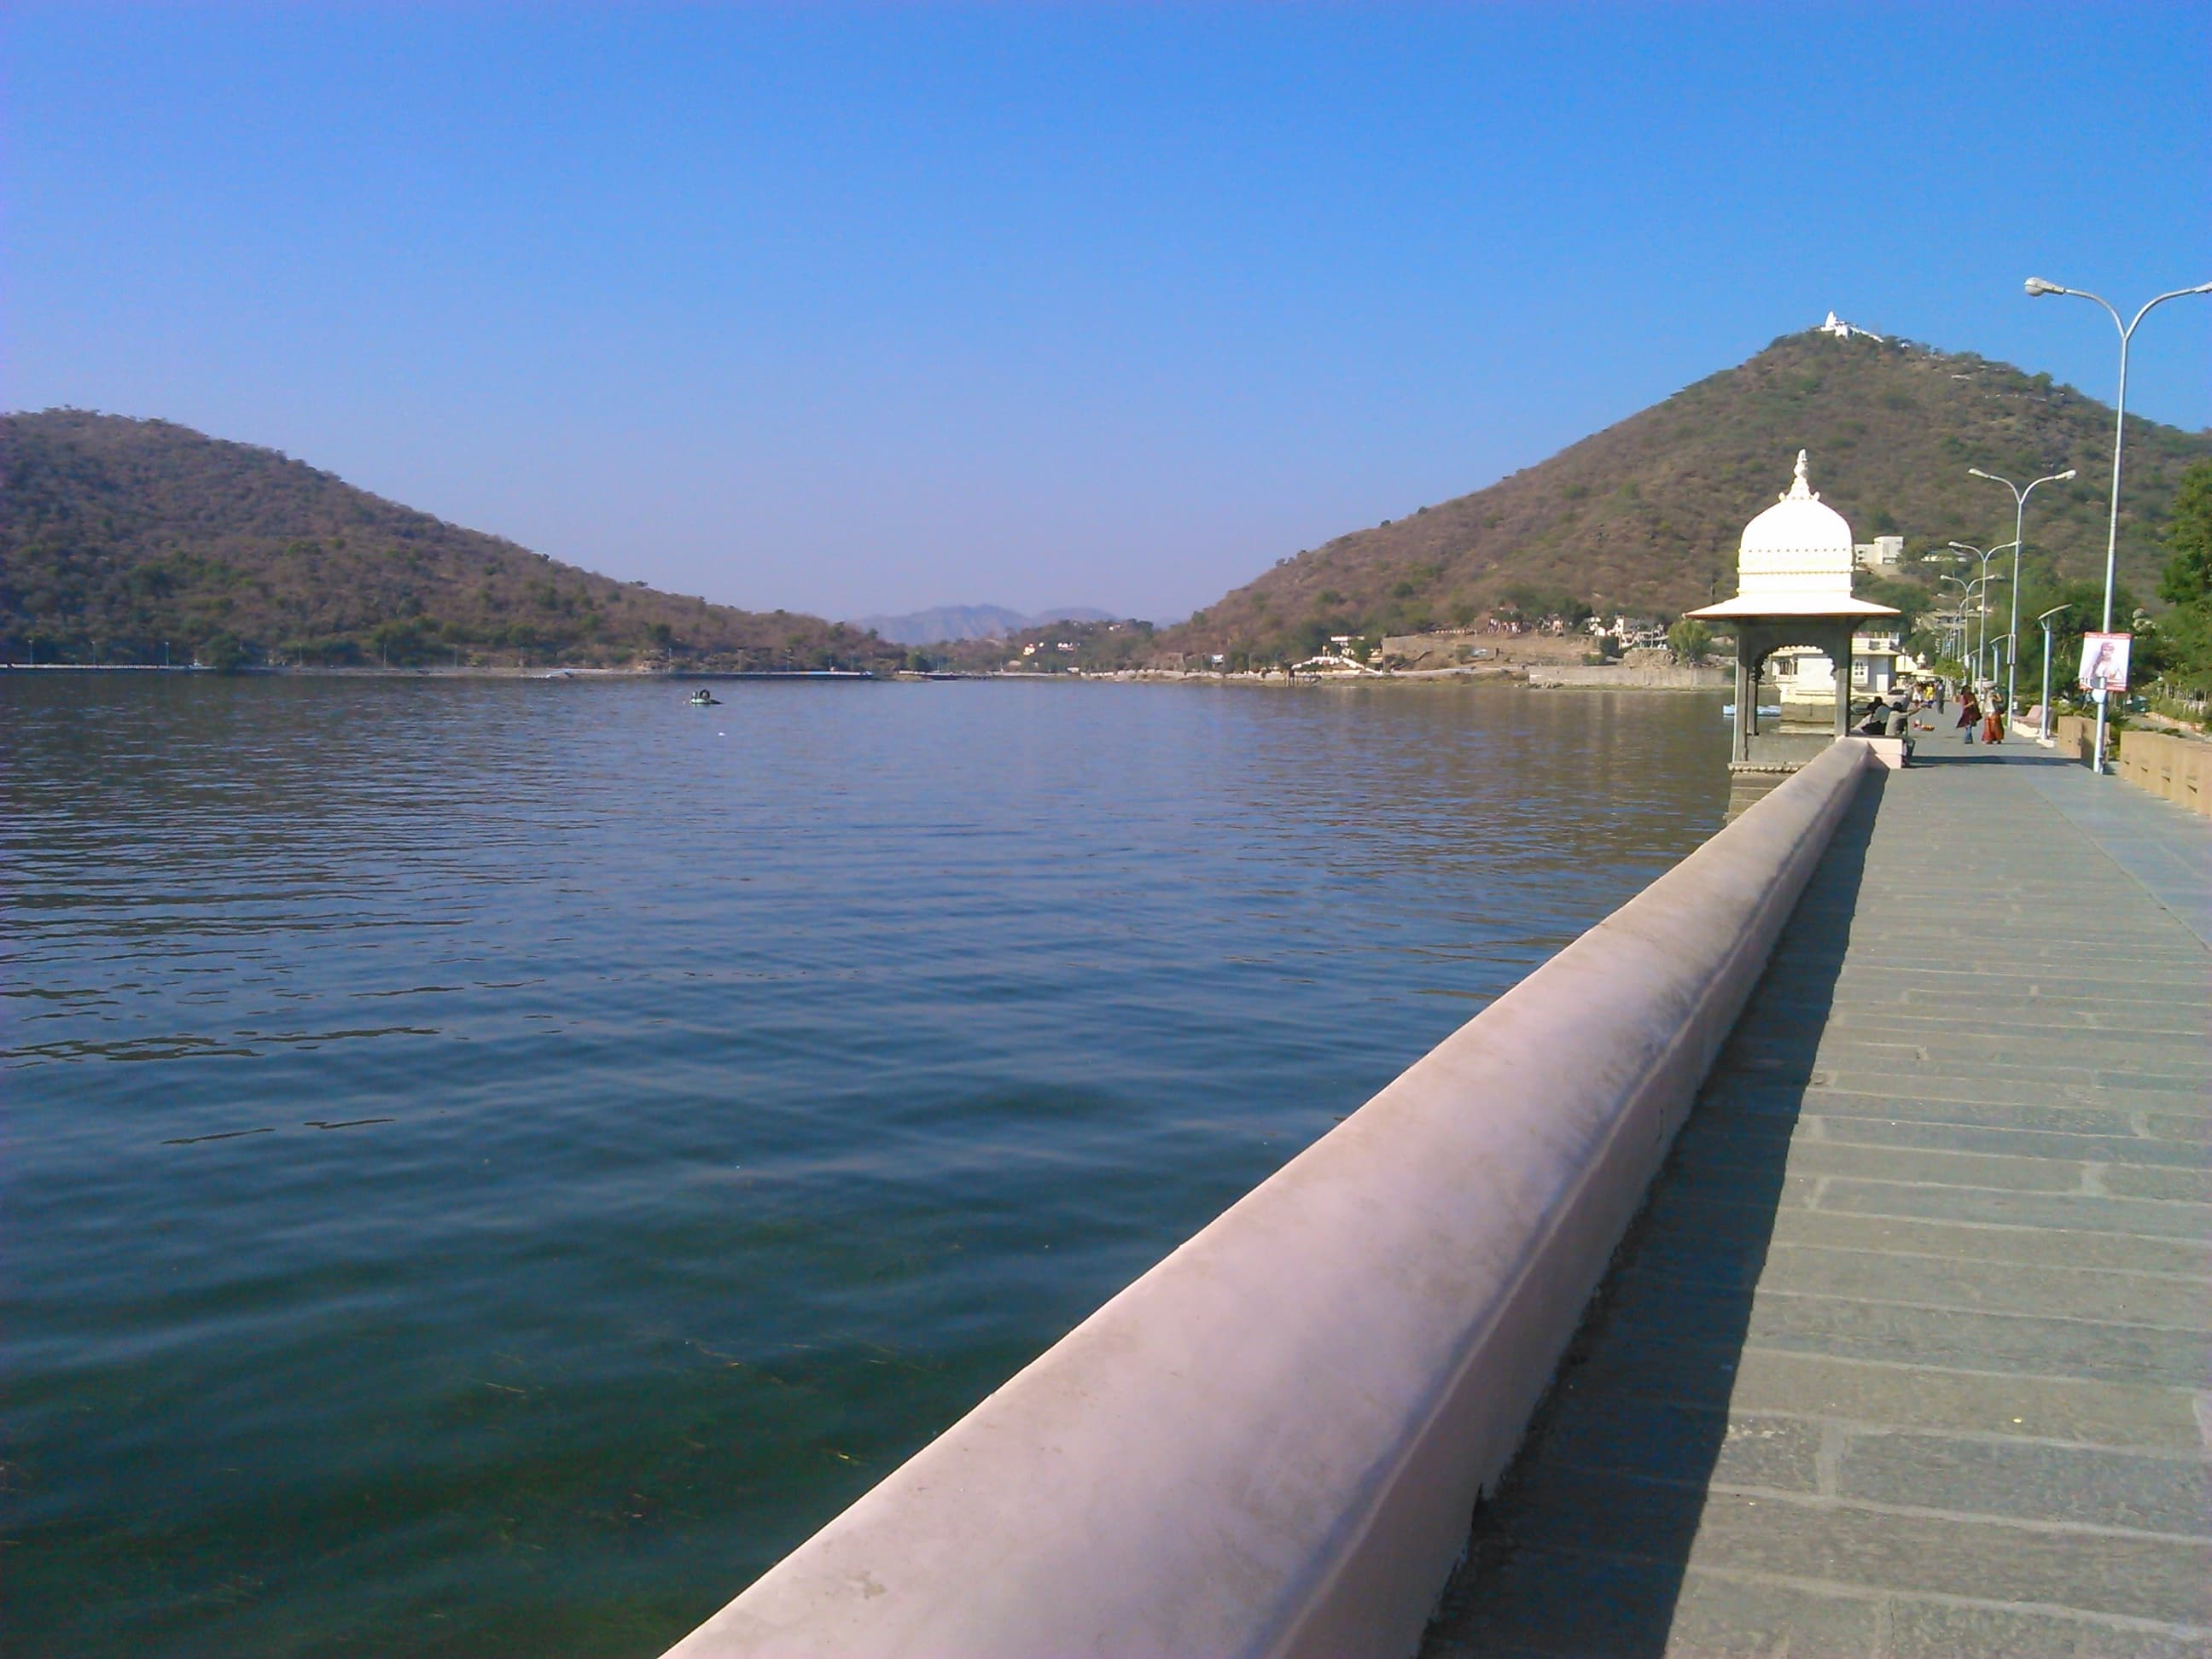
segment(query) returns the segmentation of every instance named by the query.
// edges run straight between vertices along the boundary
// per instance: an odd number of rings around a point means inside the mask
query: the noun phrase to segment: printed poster
[[[2109,692],[2126,691],[2131,635],[2128,634],[2091,632],[2083,636],[2083,653],[2078,684],[2082,689],[2094,690],[2100,685]]]

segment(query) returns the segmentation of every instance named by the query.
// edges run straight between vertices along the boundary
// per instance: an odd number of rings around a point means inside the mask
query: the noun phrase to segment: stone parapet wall
[[[1119,1294],[678,1644],[679,1659],[835,1654],[850,1659],[1240,1655],[1390,1659],[1412,1652],[1466,1538],[1474,1503],[1504,1469],[1595,1286],[1811,873],[1873,764],[1865,744],[1843,740],[1434,1048],[1354,1114]]]
[[[2063,714],[2053,717],[2052,735],[2056,751],[2086,765],[2093,763],[2095,751],[2095,722],[2094,718],[2075,714]]]
[[[2137,726],[2107,730],[2109,757],[2113,775],[2149,793],[2203,815],[2212,816],[2212,741],[2172,734]],[[2055,717],[2052,730],[2057,751],[2085,764],[2093,763],[2096,723],[2092,716],[2069,714]]]
[[[2202,815],[2212,816],[2212,743],[2133,726],[2125,732],[2114,760],[2113,770],[2119,778]]]

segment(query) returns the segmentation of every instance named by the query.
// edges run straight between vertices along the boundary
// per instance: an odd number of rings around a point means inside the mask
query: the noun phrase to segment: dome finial
[[[1801,449],[1796,460],[1792,488],[1778,500],[1820,500],[1819,495],[1809,489],[1808,451]]]

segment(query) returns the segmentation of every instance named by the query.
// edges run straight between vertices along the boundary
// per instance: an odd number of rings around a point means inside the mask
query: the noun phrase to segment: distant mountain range
[[[1111,620],[1111,613],[1089,607],[1070,606],[1026,614],[994,605],[941,606],[903,614],[872,616],[851,619],[851,627],[872,631],[886,640],[910,647],[1008,637],[1025,629],[1047,626],[1056,622],[1099,622]]]
[[[2113,424],[2111,407],[2044,374],[1906,342],[1808,332],[1784,337],[1757,355],[1487,488],[1298,551],[1158,638],[1164,650],[1303,654],[1332,634],[1399,634],[1468,620],[1505,601],[1547,609],[1561,597],[1634,613],[1676,613],[1733,592],[1741,527],[1788,486],[1796,451],[1809,449],[1812,483],[1864,539],[1900,533],[1909,557],[1958,539],[1986,548],[2012,539],[2014,503],[2002,486],[1968,475],[1974,465],[2022,482],[2074,466],[2077,480],[2039,489],[2027,513],[2028,550],[2067,578],[2102,575]],[[2212,434],[2130,417],[2119,544],[2120,575],[2147,599],[2165,556],[2159,540],[2183,471],[2212,455]]]
[[[1213,653],[1302,657],[1333,634],[1404,634],[1467,621],[1507,603],[1546,611],[1562,600],[1638,613],[1676,613],[1732,592],[1740,528],[1788,485],[1796,450],[1809,449],[1812,483],[1865,540],[1900,534],[1908,559],[1956,539],[1990,548],[2012,536],[2012,499],[1970,466],[2023,480],[2073,466],[2076,480],[2039,490],[2027,516],[2030,558],[2060,580],[2101,575],[2112,422],[2109,406],[2039,374],[1906,342],[1797,333],[1494,485],[1295,553],[1173,629],[1103,628],[1064,658],[1094,666]],[[0,416],[0,651],[15,660],[161,660],[162,647],[205,660],[417,663],[482,660],[746,667],[897,667],[910,647],[1007,639],[1051,623],[1112,622],[1109,613],[1077,605],[1033,614],[994,605],[957,605],[836,623],[793,612],[755,613],[601,576],[376,497],[276,452],[211,438],[171,423],[64,409]],[[2212,434],[2130,420],[2118,568],[2139,599],[2151,598],[2165,555],[2160,541],[2183,472],[2212,456]],[[1934,568],[1911,563],[1899,574],[1929,586]]]
[[[0,648],[11,660],[120,661],[201,660],[219,665],[263,663],[568,663],[736,669],[896,668],[904,654],[863,631],[798,613],[747,611],[597,574],[382,499],[272,450],[218,440],[169,422],[60,409],[0,416]]]

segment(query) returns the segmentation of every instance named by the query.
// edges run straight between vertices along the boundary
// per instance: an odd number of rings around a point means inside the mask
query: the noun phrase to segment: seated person
[[[1906,698],[1900,695],[1893,696],[1888,702],[1883,736],[1901,739],[1902,745],[1902,763],[1909,765],[1914,750],[1914,741],[1911,734],[1910,704]]]

